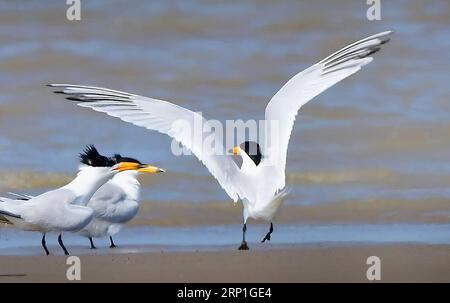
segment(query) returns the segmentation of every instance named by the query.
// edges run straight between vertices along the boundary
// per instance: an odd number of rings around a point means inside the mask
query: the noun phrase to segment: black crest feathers
[[[140,161],[133,158],[127,157],[123,157],[119,154],[115,154],[111,159],[112,160],[116,163],[127,162],[135,163],[139,164],[143,164]]]
[[[111,159],[100,154],[97,150],[94,145],[89,145],[85,148],[84,152],[80,154],[79,159],[80,157],[80,162],[86,165],[94,167],[111,167],[115,165],[116,163],[115,161]]]

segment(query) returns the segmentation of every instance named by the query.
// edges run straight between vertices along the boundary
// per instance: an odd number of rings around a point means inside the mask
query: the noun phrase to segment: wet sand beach
[[[366,277],[367,268],[366,261],[369,256],[378,256],[381,260],[381,282],[450,282],[450,245],[411,245],[392,245],[318,246],[286,246],[267,249],[260,248],[249,251],[238,251],[231,247],[225,247],[222,251],[162,252],[131,254],[95,255],[81,256],[81,282],[262,282],[369,282]],[[0,258],[0,282],[70,282],[65,278],[68,267],[65,256],[9,256]]]

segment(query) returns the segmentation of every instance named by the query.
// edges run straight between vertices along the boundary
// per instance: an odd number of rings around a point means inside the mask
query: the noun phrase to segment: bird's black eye
[[[240,146],[241,149],[245,151],[245,152],[252,160],[254,162],[256,166],[261,162],[262,156],[259,144],[257,142],[251,141],[244,141]]]

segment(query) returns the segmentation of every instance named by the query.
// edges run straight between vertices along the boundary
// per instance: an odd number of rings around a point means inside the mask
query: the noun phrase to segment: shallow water
[[[270,243],[261,244],[258,240],[262,239],[267,231],[263,226],[250,227],[247,236],[249,246],[259,250],[264,249],[278,249],[289,245],[293,246],[304,245],[319,245],[338,246],[342,245],[401,244],[431,244],[435,245],[450,244],[450,224],[419,224],[361,225],[350,224],[346,225],[276,225]],[[240,242],[239,232],[242,228],[238,225],[174,228],[173,227],[163,228],[158,227],[154,228],[142,227],[127,228],[117,235],[114,240],[118,247],[114,249],[109,249],[109,239],[94,239],[97,250],[91,250],[88,239],[70,234],[64,235],[64,243],[70,252],[77,255],[94,254],[102,254],[183,251],[202,251],[235,250]],[[40,246],[41,235],[37,233],[24,232],[11,229],[6,229],[0,237],[0,255],[42,255],[42,250]],[[57,243],[57,234],[47,234],[47,244],[52,253],[61,254],[61,250]]]
[[[35,194],[62,185],[72,178],[77,167],[77,155],[85,144],[95,143],[105,153],[119,153],[154,163],[169,170],[166,175],[143,179],[143,209],[138,219],[139,224],[150,225],[153,219],[163,226],[196,225],[200,217],[183,220],[191,205],[203,205],[207,214],[221,203],[232,208],[227,196],[203,166],[193,157],[176,157],[170,153],[170,140],[166,137],[78,107],[51,92],[43,84],[55,82],[77,83],[104,86],[169,100],[192,109],[201,110],[207,118],[234,119],[262,118],[265,105],[273,94],[294,74],[348,43],[368,35],[389,29],[396,31],[392,40],[364,70],[332,88],[304,107],[295,125],[290,144],[287,165],[287,184],[292,190],[285,202],[285,207],[300,207],[289,216],[280,214],[279,222],[293,224],[312,221],[374,223],[390,218],[390,223],[420,222],[441,223],[449,219],[450,191],[450,105],[449,73],[450,67],[450,5],[448,1],[407,1],[383,2],[381,23],[365,20],[366,4],[353,1],[284,1],[208,2],[199,0],[154,2],[134,1],[132,5],[124,1],[83,1],[82,22],[65,21],[65,4],[60,1],[1,1],[0,9],[0,190]],[[239,211],[234,211],[229,219],[220,220],[220,212],[213,213],[206,225],[239,223]],[[163,212],[153,215],[153,205],[182,205],[182,211],[165,208]],[[351,212],[347,217],[342,209]]]

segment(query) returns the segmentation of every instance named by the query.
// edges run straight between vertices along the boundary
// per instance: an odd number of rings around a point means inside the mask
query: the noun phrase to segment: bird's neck
[[[135,171],[125,171],[117,174],[112,178],[109,182],[119,187],[123,190],[126,195],[126,199],[139,202],[140,190],[140,184],[138,178],[138,173]]]
[[[112,177],[114,173],[107,171],[107,168],[98,168],[87,166],[82,166],[79,171],[75,179],[65,186],[63,188],[70,190],[74,193],[77,198],[75,203],[81,205],[86,205],[92,197],[96,191]]]
[[[255,170],[257,166],[256,165],[253,161],[246,153],[242,152],[241,155],[241,157],[243,161],[241,167],[241,171],[245,173],[251,173]]]

